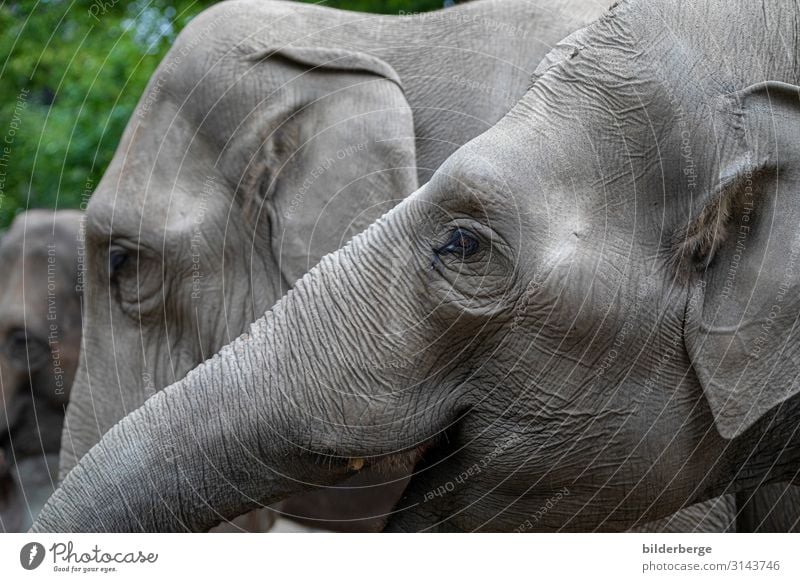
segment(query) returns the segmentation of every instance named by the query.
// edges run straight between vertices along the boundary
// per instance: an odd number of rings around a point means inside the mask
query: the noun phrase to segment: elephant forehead
[[[207,174],[195,181],[173,181],[167,185],[155,183],[148,187],[134,190],[119,188],[112,184],[97,189],[100,196],[93,197],[87,209],[86,238],[91,246],[105,249],[111,241],[121,239],[156,250],[164,248],[182,248],[190,243],[189,236],[195,233],[202,236],[203,240],[218,232],[225,225],[215,225],[215,219],[224,218],[231,203],[228,189],[212,174]]]
[[[283,75],[284,69],[273,62],[265,67],[251,56],[265,49],[279,49],[293,42],[310,45],[325,43],[325,22],[335,17],[330,10],[314,10],[310,6],[271,2],[234,1],[218,5],[205,10],[187,25],[160,64],[138,106],[137,113],[144,116],[163,100],[172,100],[196,128],[203,126],[212,138],[226,140],[239,124],[263,105],[274,101],[276,92],[293,91],[292,82],[302,71],[291,71],[291,75]]]
[[[83,215],[78,211],[65,211],[31,210],[20,215],[15,219],[0,245],[0,259],[9,267],[21,259],[45,261],[50,257],[56,268],[65,267],[71,270],[72,264],[67,260],[73,258],[76,251],[78,235]]]
[[[163,229],[177,214],[198,212],[230,189],[215,165],[217,156],[202,134],[198,133],[175,107],[161,107],[146,118],[133,120],[126,130],[112,161],[93,195],[87,208],[87,236],[105,235],[125,231],[131,239],[144,229]]]
[[[561,156],[545,143],[537,143],[530,136],[520,137],[501,128],[478,137],[454,155],[442,167],[432,182],[429,197],[442,204],[449,211],[459,211],[487,221],[498,228],[508,243],[531,252],[535,246],[535,255],[561,256],[565,244],[572,245],[571,237],[585,238],[594,227],[595,216],[592,212],[593,200],[597,195],[593,187],[594,171],[570,172],[568,166],[560,165]]]
[[[183,57],[200,52],[220,54],[230,52],[232,47],[247,47],[258,42],[269,42],[273,44],[279,44],[290,39],[315,35],[327,29],[329,20],[336,18],[336,12],[311,6],[266,0],[234,0],[209,7],[192,19],[178,36],[170,52]]]

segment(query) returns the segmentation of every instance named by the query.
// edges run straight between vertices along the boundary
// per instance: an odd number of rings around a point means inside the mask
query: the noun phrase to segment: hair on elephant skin
[[[26,531],[38,511],[52,493],[57,482],[57,466],[64,412],[78,362],[81,331],[81,310],[78,273],[78,235],[83,213],[75,211],[32,210],[18,215],[0,241],[0,261],[4,274],[0,281],[0,531]]]
[[[744,494],[766,484],[798,483],[800,391],[795,376],[800,340],[794,324],[798,311],[798,213],[800,98],[795,5],[652,0],[624,2],[550,52],[521,101],[491,128],[453,153],[428,182],[304,275],[280,301],[244,333],[115,425],[77,464],[40,514],[34,531],[205,530],[219,520],[292,496],[310,486],[333,486],[365,469],[412,471],[412,478],[386,526],[389,531],[620,531],[724,494]]]
[[[544,6],[524,0],[487,0],[418,16],[377,16],[285,2],[235,0],[209,9],[188,24],[153,76],[88,207],[86,306],[83,358],[68,411],[62,453],[62,477],[118,421],[242,333],[327,253],[333,252],[417,188],[454,150],[496,123],[524,93],[540,60],[558,40],[602,14],[604,5],[593,0],[559,0]],[[378,529],[408,481],[403,466],[387,472],[365,471],[344,484],[285,501],[280,512],[317,527],[347,530]],[[385,258],[402,264],[402,253]]]

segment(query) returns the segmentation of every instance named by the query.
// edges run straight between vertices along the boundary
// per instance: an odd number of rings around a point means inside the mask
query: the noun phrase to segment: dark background
[[[7,226],[18,213],[29,208],[74,208],[86,201],[109,163],[125,125],[141,95],[150,76],[180,30],[198,13],[216,2],[209,0],[0,0],[0,228]],[[338,8],[387,14],[430,10],[442,7],[446,0],[323,0],[315,3]]]

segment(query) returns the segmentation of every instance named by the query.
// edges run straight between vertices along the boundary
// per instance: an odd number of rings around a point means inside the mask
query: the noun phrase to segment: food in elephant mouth
[[[364,467],[365,463],[365,458],[351,458],[348,463],[348,470],[359,471]]]

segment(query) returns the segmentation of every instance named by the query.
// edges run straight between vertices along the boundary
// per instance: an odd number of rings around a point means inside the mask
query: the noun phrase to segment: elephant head
[[[61,476],[118,420],[221,348],[274,303],[304,271],[389,209],[395,196],[417,189],[414,125],[400,78],[391,66],[379,58],[350,49],[289,45],[290,33],[305,22],[290,4],[261,3],[258,11],[248,10],[247,3],[229,3],[203,13],[185,30],[153,76],[127,128],[111,164],[88,204],[85,364],[80,368],[66,420]],[[256,19],[272,15],[271,30]],[[253,31],[242,33],[244,24],[257,24]]]
[[[31,516],[53,490],[65,407],[78,363],[81,329],[81,309],[79,288],[78,237],[82,216],[81,212],[32,210],[18,216],[0,242],[0,260],[5,274],[0,283],[0,490],[0,520],[4,530],[18,530],[31,524]]]
[[[795,136],[800,123],[794,6],[730,6],[702,0],[677,4],[665,1],[621,3],[604,18],[569,38],[538,71],[536,81],[520,103],[491,129],[457,151],[427,183],[340,250],[327,256],[245,333],[113,427],[73,470],[40,516],[37,531],[197,529],[309,487],[337,482],[367,467],[416,466],[414,476],[388,527],[395,530],[478,529],[622,529],[718,494],[796,478],[798,463],[798,386],[793,372],[800,348],[796,232],[800,159]],[[742,34],[727,34],[732,17]]]
[[[69,440],[61,454],[65,472],[121,417],[211,355],[277,300],[300,273],[388,209],[392,195],[416,188],[413,123],[398,77],[386,63],[365,54],[291,46],[259,38],[269,48],[243,47],[224,39],[237,35],[237,19],[223,6],[200,15],[181,36],[153,76],[110,165],[88,204],[87,265],[103,267],[87,270],[85,364],[80,370],[66,420]],[[125,378],[124,390],[116,378]]]
[[[510,2],[478,2],[445,12],[454,20],[364,15],[287,2],[231,1],[209,9],[189,24],[151,79],[111,164],[88,205],[85,354],[67,414],[61,469],[63,477],[112,425],[235,338],[276,302],[291,285],[326,254],[337,249],[417,187],[417,175],[427,175],[457,147],[499,119],[526,89],[531,72],[550,45],[603,11],[600,3],[564,0],[545,10],[517,0]],[[362,493],[348,502],[337,495],[335,508],[353,504],[352,514],[375,512]],[[393,493],[403,489],[399,480],[383,475]],[[497,26],[514,30],[498,39]],[[317,513],[331,514],[320,501]],[[437,50],[431,50],[430,38],[437,38]],[[386,259],[403,263],[402,254]]]

